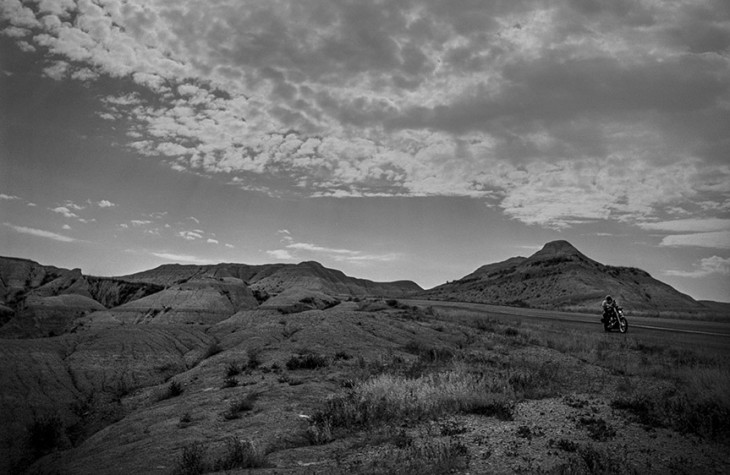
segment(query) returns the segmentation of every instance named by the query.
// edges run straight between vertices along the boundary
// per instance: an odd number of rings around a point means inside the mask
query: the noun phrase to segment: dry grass
[[[670,427],[681,432],[696,434],[706,438],[722,441],[730,440],[730,374],[730,361],[699,348],[694,350],[676,346],[669,342],[650,342],[628,335],[619,338],[599,332],[554,329],[548,324],[522,322],[518,328],[491,320],[475,319],[473,313],[463,314],[453,312],[439,315],[442,320],[467,322],[472,327],[492,332],[491,338],[509,337],[503,343],[514,346],[532,346],[548,348],[586,363],[607,369],[613,374],[625,377],[618,389],[624,394],[613,401],[613,408],[626,410],[637,420],[650,427]],[[577,382],[565,377],[565,369],[559,363],[519,361],[510,356],[510,364],[514,369],[509,381],[518,398],[531,399],[557,395],[568,389],[579,389]],[[665,381],[673,389],[658,393],[653,385],[631,384],[629,379]]]
[[[387,475],[427,475],[436,474],[459,473],[469,467],[469,449],[461,442],[452,438],[440,438],[425,438],[410,439],[384,448],[380,457],[374,459],[363,466],[347,468],[349,473]]]
[[[330,397],[325,404],[325,408],[314,415],[309,433],[310,440],[316,443],[323,443],[332,438],[332,430],[336,428],[353,429],[397,423],[401,421],[415,421],[436,419],[445,415],[457,413],[468,413],[510,418],[512,410],[514,396],[507,382],[501,378],[467,371],[463,366],[449,370],[412,378],[396,374],[380,374],[356,384],[353,388]]]

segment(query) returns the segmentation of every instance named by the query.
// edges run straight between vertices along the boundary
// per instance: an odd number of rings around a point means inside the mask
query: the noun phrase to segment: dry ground
[[[214,326],[191,326],[183,346],[175,341],[175,330],[164,343],[165,325],[138,325],[134,331],[152,331],[163,340],[155,343],[163,352],[179,346],[168,366],[144,353],[143,361],[126,362],[138,372],[146,363],[154,377],[132,380],[110,401],[116,417],[104,419],[95,415],[109,409],[101,403],[83,409],[75,426],[94,425],[77,438],[69,437],[68,403],[81,395],[72,394],[55,408],[45,405],[15,438],[27,445],[13,467],[35,473],[249,473],[393,473],[730,473],[730,413],[730,367],[723,356],[644,342],[630,335],[604,334],[596,328],[566,331],[559,323],[503,323],[469,312],[442,313],[392,302],[348,302],[327,310],[284,314],[274,310],[244,311]],[[114,329],[72,336],[79,341],[74,347],[61,337],[30,345],[35,356],[56,351],[53,341],[64,342],[64,362]],[[2,362],[26,361],[21,378],[37,372],[19,347]],[[102,386],[89,384],[92,392],[113,386],[110,380]],[[45,385],[48,372],[31,377]]]

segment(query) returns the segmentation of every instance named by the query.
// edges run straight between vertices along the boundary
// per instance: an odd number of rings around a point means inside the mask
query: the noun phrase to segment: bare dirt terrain
[[[98,278],[21,259],[0,258],[0,438],[0,473],[60,474],[139,473],[182,474],[259,472],[264,474],[375,473],[437,474],[444,473],[730,473],[730,415],[730,329],[721,306],[714,307],[713,320],[688,320],[636,317],[628,307],[629,334],[604,333],[597,314],[455,302],[456,293],[442,301],[365,297],[375,295],[423,295],[418,285],[408,282],[377,283],[354,278],[312,262],[290,265],[164,266],[123,278]],[[639,271],[618,270],[588,260],[568,244],[551,242],[536,257],[481,267],[479,281],[458,282],[475,291],[501,285],[513,300],[521,297],[529,275],[547,286],[564,266],[617,282]],[[649,281],[645,293],[661,287]]]
[[[214,325],[141,324],[79,331],[72,334],[2,346],[3,414],[18,431],[3,438],[10,459],[4,471],[71,474],[95,473],[267,473],[729,473],[730,421],[727,398],[729,365],[721,352],[692,349],[639,334],[605,334],[599,326],[528,318],[522,322],[497,317],[522,311],[504,308],[484,310],[419,306],[392,301],[345,302],[329,309],[288,313],[272,309],[244,310]],[[42,402],[29,406],[22,398],[39,394]],[[30,419],[20,417],[22,407],[30,408]]]

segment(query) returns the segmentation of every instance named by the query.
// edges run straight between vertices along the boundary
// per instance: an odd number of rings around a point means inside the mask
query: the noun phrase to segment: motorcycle
[[[621,333],[626,333],[628,330],[628,323],[626,319],[623,314],[623,310],[621,307],[617,307],[614,312],[611,312],[611,316],[606,320],[604,316],[603,322],[605,331],[608,332],[615,330],[617,330]]]

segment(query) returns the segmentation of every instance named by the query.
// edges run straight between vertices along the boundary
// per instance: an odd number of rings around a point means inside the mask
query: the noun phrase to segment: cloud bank
[[[3,32],[26,51],[44,55],[47,75],[56,80],[95,81],[104,76],[127,80],[128,90],[106,97],[99,117],[127,126],[127,146],[143,155],[164,160],[174,169],[217,176],[240,187],[276,195],[321,196],[466,196],[482,199],[516,221],[558,229],[603,219],[639,223],[671,220],[688,213],[713,218],[730,203],[730,140],[726,137],[730,114],[730,5],[723,1],[521,1],[515,2],[425,1],[343,2],[334,0],[181,2],[108,0],[61,2],[7,0],[0,5],[0,15],[9,25]]]

